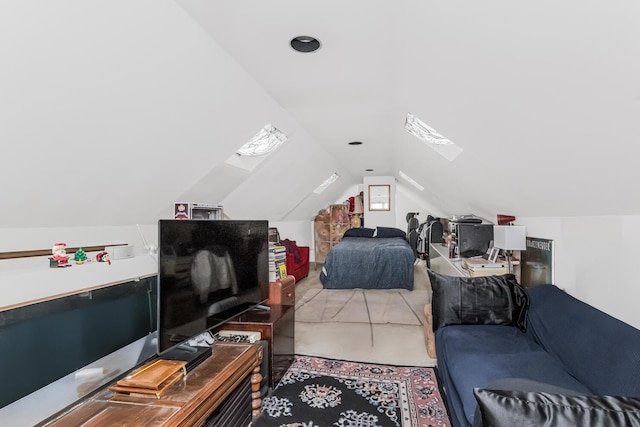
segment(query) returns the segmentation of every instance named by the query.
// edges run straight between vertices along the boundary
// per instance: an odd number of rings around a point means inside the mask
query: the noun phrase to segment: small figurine
[[[189,215],[187,207],[186,205],[181,203],[175,205],[174,218],[175,219],[189,219]]]
[[[111,264],[111,263],[108,252],[104,251],[100,252],[96,255],[96,260],[99,262],[107,262],[110,266]]]
[[[75,264],[83,264],[86,260],[87,262],[87,257],[85,251],[81,248],[79,248],[77,252],[76,250],[74,257],[74,261],[77,263]]]
[[[53,245],[52,252],[53,256],[49,258],[50,262],[50,268],[65,267],[72,266],[69,263],[69,258],[66,254],[66,243],[56,243]]]

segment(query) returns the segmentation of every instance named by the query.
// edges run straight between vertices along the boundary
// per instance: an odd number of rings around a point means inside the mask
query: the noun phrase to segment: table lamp
[[[511,223],[515,221],[516,217],[511,215],[497,214],[497,224],[500,225],[511,225]]]
[[[509,273],[513,274],[511,262],[512,250],[526,250],[526,230],[525,226],[503,225],[494,225],[494,246],[505,251],[505,256],[507,259]]]

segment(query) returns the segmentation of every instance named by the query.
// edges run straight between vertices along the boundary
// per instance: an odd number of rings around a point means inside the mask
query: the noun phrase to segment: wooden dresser
[[[229,411],[238,406],[236,403],[224,405],[227,398],[246,402],[242,413],[233,415],[234,419],[224,425],[237,426],[248,425],[252,415],[257,416],[260,410],[260,395],[259,388],[261,377],[259,372],[262,355],[262,347],[258,344],[232,343],[217,343],[212,346],[212,355],[189,372],[160,398],[115,393],[106,388],[85,399],[40,425],[60,427],[73,426],[97,427],[102,426],[202,426],[213,416],[226,416],[215,412],[219,407]]]

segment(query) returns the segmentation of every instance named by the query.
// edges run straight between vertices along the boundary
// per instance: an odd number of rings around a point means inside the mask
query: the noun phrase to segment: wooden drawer
[[[269,304],[288,305],[295,305],[295,280],[294,276],[288,276],[281,281],[270,282],[269,295]]]

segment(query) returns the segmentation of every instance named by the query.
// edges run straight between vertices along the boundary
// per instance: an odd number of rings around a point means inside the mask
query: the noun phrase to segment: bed
[[[353,288],[374,289],[404,289],[413,290],[414,280],[413,274],[414,270],[415,255],[406,239],[404,231],[397,229],[387,228],[387,232],[381,232],[378,226],[377,237],[364,237],[351,234],[347,231],[340,242],[334,246],[328,254],[320,274],[320,281],[325,289],[349,289]]]

